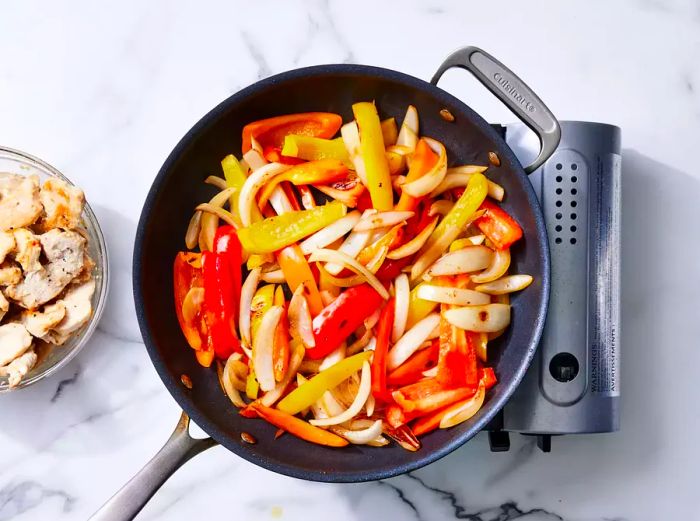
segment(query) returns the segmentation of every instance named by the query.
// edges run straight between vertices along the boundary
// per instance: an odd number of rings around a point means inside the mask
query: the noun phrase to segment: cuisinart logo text
[[[494,75],[494,78],[498,84],[502,87],[505,92],[509,94],[512,98],[522,106],[529,112],[534,112],[536,109],[535,105],[529,101],[521,94],[517,90],[507,79],[503,77],[500,73],[496,72]]]

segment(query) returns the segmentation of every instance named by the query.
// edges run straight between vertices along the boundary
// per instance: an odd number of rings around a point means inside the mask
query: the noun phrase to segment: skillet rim
[[[181,138],[166,159],[153,181],[143,205],[136,231],[132,264],[133,293],[138,323],[149,357],[168,392],[197,425],[226,449],[254,464],[282,475],[318,482],[345,483],[372,481],[394,477],[423,467],[444,457],[463,445],[484,428],[505,405],[519,385],[533,360],[543,332],[550,296],[550,256],[548,240],[541,207],[526,173],[512,150],[494,128],[469,106],[458,98],[429,82],[402,72],[375,66],[352,64],[326,64],[293,69],[259,80],[226,98],[207,113]],[[472,123],[500,146],[498,153],[512,164],[520,178],[524,180],[527,202],[533,214],[539,245],[538,255],[542,264],[541,280],[543,296],[537,318],[533,324],[526,354],[500,398],[488,402],[481,418],[468,430],[456,436],[438,450],[425,452],[421,458],[383,470],[339,472],[310,471],[291,465],[274,463],[255,451],[243,451],[230,433],[220,428],[199,410],[195,402],[180,383],[180,379],[171,373],[159,353],[146,320],[145,311],[145,298],[141,291],[143,278],[141,257],[143,252],[147,225],[152,217],[152,207],[173,166],[199,134],[216,121],[230,108],[258,90],[290,80],[330,74],[368,75],[395,81],[427,93],[448,106],[457,105],[462,107]]]

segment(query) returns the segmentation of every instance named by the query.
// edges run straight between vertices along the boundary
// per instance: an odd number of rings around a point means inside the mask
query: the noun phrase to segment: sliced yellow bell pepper
[[[271,253],[290,245],[312,234],[330,224],[345,215],[347,209],[341,202],[336,201],[308,210],[289,212],[281,215],[268,218],[237,231],[238,237],[244,249],[249,253]]]
[[[393,192],[389,167],[385,152],[384,143],[380,121],[375,105],[370,102],[361,102],[352,105],[354,115],[358,126],[360,139],[360,151],[364,164],[368,187],[374,209],[381,211],[388,211],[393,209]]]
[[[423,282],[414,287],[410,292],[409,297],[409,306],[406,327],[408,329],[427,316],[437,307],[438,303],[422,299],[418,297],[418,291],[421,286],[427,284]]]
[[[264,314],[272,307],[275,291],[275,284],[269,284],[260,287],[256,292],[251,303],[251,338],[255,338],[258,329],[262,320]]]
[[[277,408],[290,414],[296,414],[308,407],[321,398],[325,392],[334,388],[353,374],[361,369],[363,363],[369,360],[372,355],[372,351],[365,351],[342,360],[328,368],[322,371],[287,395],[285,398],[278,403]]]
[[[246,263],[247,269],[250,271],[256,268],[256,267],[260,267],[267,263],[270,263],[274,261],[274,258],[272,254],[267,253],[265,254],[254,254],[249,257]]]
[[[300,158],[308,161],[312,161],[326,159],[334,159],[342,161],[349,166],[353,165],[350,160],[342,138],[330,139],[325,139],[307,136],[297,135],[286,135],[281,153],[285,156]]]
[[[238,194],[246,180],[247,176],[245,171],[235,156],[230,154],[225,157],[221,162],[221,164],[225,179],[228,187],[236,188],[237,192],[232,196],[230,205],[232,213],[237,216],[238,214]],[[262,219],[262,214],[254,207],[252,217],[253,222],[256,222]]]
[[[453,252],[474,244],[469,238],[461,238],[463,239],[458,239],[452,242],[449,247],[449,252]]]
[[[246,395],[249,399],[253,400],[257,399],[258,394],[259,390],[259,384],[257,380],[254,372],[251,367],[251,369],[248,374],[246,381]]]

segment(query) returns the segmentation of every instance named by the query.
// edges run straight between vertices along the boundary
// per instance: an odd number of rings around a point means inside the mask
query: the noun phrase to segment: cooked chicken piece
[[[0,264],[3,263],[7,255],[11,253],[15,248],[15,242],[14,235],[10,232],[4,231],[0,231]]]
[[[0,375],[7,375],[9,387],[12,388],[18,385],[23,377],[33,368],[37,360],[37,354],[32,350],[26,352],[5,366],[0,368]]]
[[[13,322],[0,326],[0,366],[6,365],[16,358],[22,355],[32,345],[32,337],[23,325],[19,323]]]
[[[66,315],[66,308],[62,301],[58,300],[55,304],[45,306],[42,312],[36,311],[24,311],[21,315],[21,321],[30,334],[38,338],[43,338],[53,328],[63,320]]]
[[[83,268],[79,274],[73,279],[72,283],[80,283],[89,281],[92,277],[92,273],[95,266],[95,263],[90,256],[86,252],[84,255],[84,263]]]
[[[82,190],[63,181],[55,177],[44,182],[39,195],[42,204],[44,208],[45,214],[37,225],[43,231],[47,231],[54,228],[60,228],[67,229],[76,228],[80,223],[84,202],[84,194]]]
[[[15,285],[20,283],[22,277],[22,273],[20,267],[13,263],[8,261],[0,265],[0,286],[6,286]]]
[[[0,292],[0,322],[2,319],[9,310],[9,303],[1,291]]]
[[[42,211],[42,206],[39,199],[39,181],[37,175],[26,176],[4,173],[0,173],[0,229],[6,230],[28,226],[35,222]]]
[[[15,285],[8,287],[5,293],[7,297],[15,301],[24,308],[33,310],[57,296],[80,272],[83,268],[84,260],[85,239],[79,234],[73,231],[63,231],[55,229],[39,236],[45,255],[49,262],[45,265],[44,269],[26,274],[24,280]]]
[[[16,261],[22,266],[22,270],[26,273],[42,269],[39,259],[41,252],[41,245],[37,237],[32,232],[25,228],[20,228],[13,231],[13,234],[16,245],[17,251],[14,256]]]
[[[52,333],[62,337],[66,337],[80,328],[89,320],[92,314],[91,300],[95,290],[95,281],[91,280],[84,283],[70,286],[63,297],[56,303],[65,305],[65,318],[52,329]]]

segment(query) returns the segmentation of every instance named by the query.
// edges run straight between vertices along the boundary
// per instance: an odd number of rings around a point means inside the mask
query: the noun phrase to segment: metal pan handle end
[[[430,82],[436,85],[444,72],[453,67],[459,67],[470,72],[514,113],[518,118],[537,134],[540,141],[540,153],[533,163],[525,168],[526,173],[531,173],[544,163],[555,151],[560,141],[561,131],[558,121],[551,112],[535,93],[516,75],[504,65],[482,49],[470,46],[458,50],[449,56],[441,65]]]
[[[169,439],[157,454],[120,490],[91,517],[89,521],[132,521],[155,493],[171,475],[187,461],[201,452],[217,444],[212,438],[194,439],[189,434],[189,426],[190,420],[187,414],[183,412],[177,425]]]

